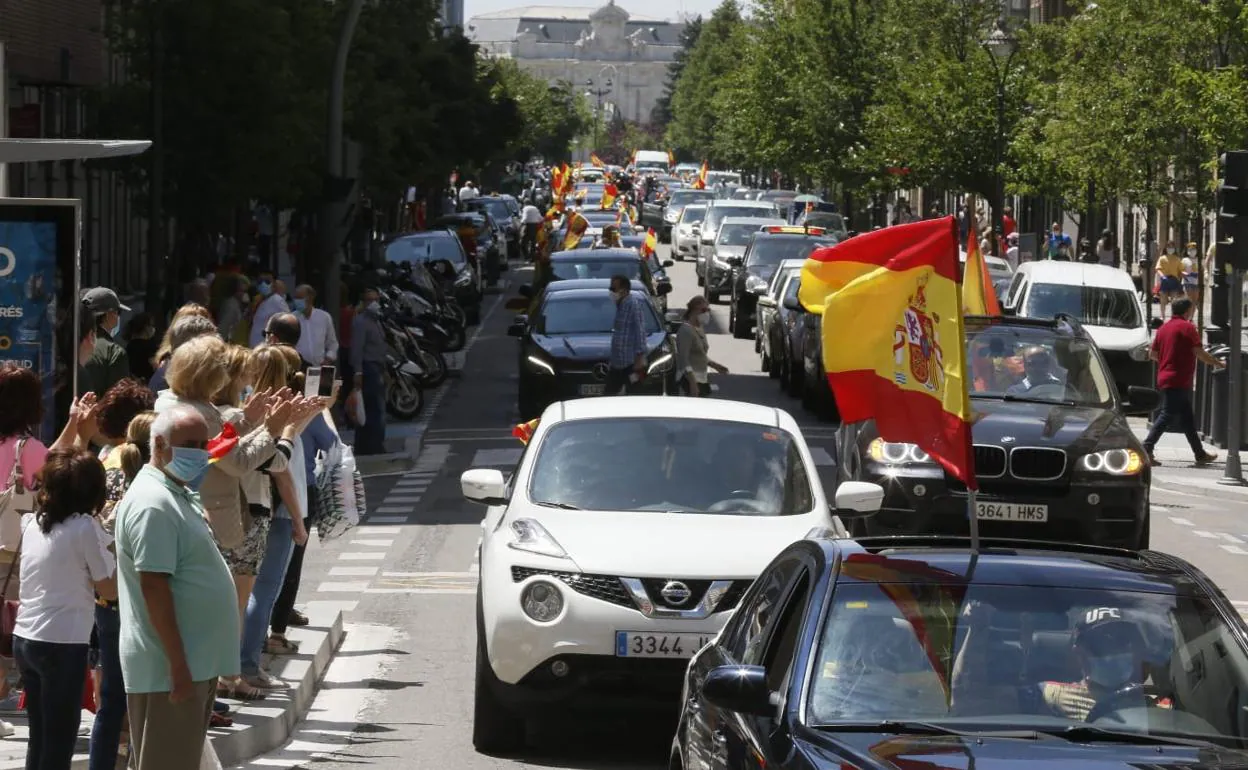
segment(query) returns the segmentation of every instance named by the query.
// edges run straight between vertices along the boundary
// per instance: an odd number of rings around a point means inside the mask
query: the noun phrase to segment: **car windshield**
[[[604,291],[601,295],[587,296],[583,294],[572,296],[556,293],[548,297],[541,310],[536,327],[540,333],[548,335],[608,334],[612,333],[617,306],[609,294]],[[661,331],[662,327],[656,314],[651,310],[645,313],[646,333],[653,334]],[[641,296],[637,291],[634,296]]]
[[[971,397],[1107,407],[1113,403],[1113,382],[1094,344],[1088,340],[1060,334],[1054,328],[1019,326],[993,325],[984,327],[967,326],[967,357],[971,370]],[[898,335],[904,341],[905,332],[899,328]]]
[[[687,206],[682,210],[680,222],[683,224],[699,224],[704,220],[706,212],[706,206],[697,204],[692,204]]]
[[[398,239],[388,244],[385,249],[385,260],[390,263],[413,262],[431,262],[445,259],[458,268],[466,265],[466,258],[459,242],[453,235],[418,235]]]
[[[554,279],[609,279],[615,275],[625,275],[631,280],[639,280],[641,276],[641,259],[617,260],[594,259],[580,261],[573,259],[558,259],[550,261]]]
[[[607,225],[616,223],[618,215],[616,211],[594,212],[587,212],[581,211],[582,214],[591,226],[600,228]],[[619,217],[619,223],[621,227],[627,226],[627,217]]]
[[[752,238],[759,232],[760,228],[759,224],[726,224],[719,228],[716,241],[716,245],[727,246],[748,246]]]
[[[1040,318],[1052,318],[1059,314],[1066,314],[1086,325],[1120,328],[1139,328],[1142,324],[1137,297],[1133,291],[1103,287],[1060,284],[1034,283],[1028,294],[1022,315]]]
[[[499,198],[478,198],[476,199],[470,199],[469,204],[472,208],[483,209],[497,222],[503,222],[510,218],[511,213],[505,201]]]
[[[669,201],[669,207],[675,207],[679,208],[690,204],[695,201],[703,201],[713,198],[713,193],[702,190],[686,190],[683,189],[673,192]]]
[[[838,233],[842,233],[846,232],[846,227],[842,215],[836,213],[824,212],[812,212],[804,219],[804,224],[813,227],[821,227]]]
[[[1122,733],[1184,737],[1237,744],[1248,736],[1248,657],[1237,633],[1207,599],[1190,595],[1054,586],[968,585],[963,577],[913,560],[855,553],[842,564],[842,574],[869,582],[844,582],[836,587],[811,671],[808,723],[830,729],[844,722],[917,721],[971,730],[1021,729],[1052,732],[1087,726]]]
[[[694,514],[730,514],[752,516],[783,516],[807,513],[815,506],[810,480],[796,437],[780,428],[730,421],[676,418],[616,417],[567,421],[552,427],[539,445],[529,490],[533,502],[589,510],[655,511]]]
[[[837,241],[833,239],[815,239],[803,236],[764,236],[755,239],[746,257],[746,265],[777,265],[784,260],[793,259],[804,259],[816,248],[835,245]]]
[[[721,206],[710,207],[710,214],[706,217],[708,229],[715,230],[726,217],[764,217],[774,215],[774,210],[769,210],[756,206],[733,206],[729,205]]]

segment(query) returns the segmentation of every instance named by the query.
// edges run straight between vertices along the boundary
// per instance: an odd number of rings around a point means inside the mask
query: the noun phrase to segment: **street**
[[[423,436],[423,447],[412,472],[368,479],[369,520],[337,542],[309,546],[300,603],[345,609],[347,636],[304,723],[296,727],[291,745],[244,767],[294,767],[313,762],[320,768],[496,768],[511,767],[652,770],[666,767],[672,724],[631,721],[547,724],[537,736],[541,747],[519,760],[498,759],[475,754],[470,739],[473,700],[475,555],[483,509],[461,499],[459,474],[473,466],[512,467],[522,451],[510,428],[517,422],[515,341],[505,335],[511,313],[491,298],[480,333],[470,349],[462,379],[449,381]],[[1248,499],[1165,482],[1186,474],[1185,468],[1169,463],[1154,476],[1152,545],[1196,563],[1242,607],[1248,607],[1248,592],[1238,580],[1248,562],[1248,523],[1241,519]],[[730,367],[730,375],[716,377],[720,398],[739,399],[786,408],[799,420],[817,462],[831,463],[832,425],[818,423],[760,371],[751,340],[736,340],[726,333],[728,309],[725,304],[714,306],[710,357]],[[679,308],[697,291],[691,262],[679,262],[668,271],[675,283],[669,306]],[[513,275],[510,296],[529,273]]]

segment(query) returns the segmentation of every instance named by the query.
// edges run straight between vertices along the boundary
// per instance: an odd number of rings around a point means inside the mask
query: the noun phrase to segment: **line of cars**
[[[1193,566],[1165,554],[1075,544],[984,538],[976,551],[963,536],[851,537],[848,530],[872,517],[887,497],[882,484],[836,479],[831,504],[798,424],[783,410],[737,401],[637,397],[563,401],[547,407],[512,474],[476,467],[460,477],[464,497],[485,507],[480,545],[473,742],[485,754],[522,752],[530,723],[623,710],[656,709],[673,717],[676,728],[668,761],[670,770],[770,768],[843,770],[1078,765],[1082,767],[1241,767],[1248,759],[1248,627],[1219,589]]]

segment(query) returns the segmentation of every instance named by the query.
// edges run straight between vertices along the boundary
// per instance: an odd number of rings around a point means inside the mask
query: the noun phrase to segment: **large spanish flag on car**
[[[572,250],[578,246],[582,237],[589,227],[589,223],[585,217],[578,212],[573,212],[570,216],[568,220],[563,246],[563,250]]]
[[[693,189],[701,190],[706,188],[707,180],[709,169],[707,161],[704,160],[697,175],[697,176],[692,185]]]
[[[618,195],[618,189],[614,184],[610,183],[604,185],[600,206],[600,210],[609,210],[615,206]]]
[[[971,442],[970,411],[967,387],[961,288],[958,278],[958,233],[955,218],[947,217],[888,227],[813,252],[803,266],[798,300],[809,312],[822,313],[823,362],[843,421],[851,423],[873,418],[883,441],[914,443],[972,489],[976,489]]]

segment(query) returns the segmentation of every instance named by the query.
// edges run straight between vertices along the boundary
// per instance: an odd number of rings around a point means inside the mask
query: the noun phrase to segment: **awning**
[[[80,160],[127,156],[141,154],[151,146],[151,140],[73,140],[51,139],[0,139],[0,163],[13,163],[70,160]]]

